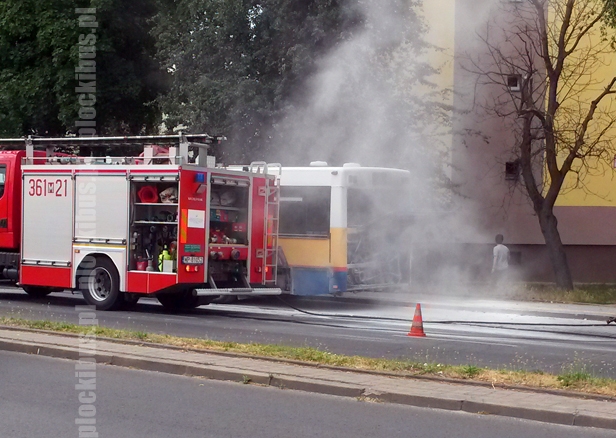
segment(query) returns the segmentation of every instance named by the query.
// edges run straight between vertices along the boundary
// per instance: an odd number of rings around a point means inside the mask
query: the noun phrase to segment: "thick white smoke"
[[[428,182],[438,158],[434,148],[439,140],[434,138],[434,144],[426,144],[426,137],[432,134],[431,130],[439,123],[440,108],[425,103],[440,101],[426,82],[432,79],[428,65],[417,60],[427,48],[422,40],[424,28],[417,3],[395,0],[371,0],[356,3],[366,21],[366,25],[350,39],[340,44],[318,62],[318,72],[309,82],[306,97],[291,110],[276,129],[281,134],[282,142],[276,149],[282,153],[281,162],[302,165],[314,160],[324,160],[334,164],[357,162],[364,165],[383,165],[411,169],[425,177],[418,181]]]
[[[356,3],[366,21],[366,26],[351,38],[336,47],[318,62],[318,71],[309,82],[305,98],[297,102],[275,128],[282,143],[275,148],[280,155],[275,159],[285,165],[308,165],[309,161],[323,160],[334,166],[353,161],[365,166],[381,166],[408,169],[412,175],[411,203],[421,217],[407,243],[417,257],[418,265],[433,271],[429,274],[435,286],[459,294],[458,286],[475,279],[477,270],[490,269],[491,249],[484,244],[494,238],[478,228],[474,215],[459,214],[453,207],[444,212],[436,210],[440,200],[452,194],[446,180],[451,157],[452,120],[455,115],[450,105],[452,91],[435,86],[440,63],[428,65],[426,54],[443,49],[432,46],[424,40],[430,22],[425,22],[422,15],[421,2],[393,0],[367,0]],[[482,0],[473,9],[468,1],[468,19],[463,20],[469,48],[478,48],[477,32],[482,21],[487,19],[493,0]],[[443,51],[442,63],[451,62],[452,46]],[[468,242],[481,243],[481,249],[461,246]],[[478,11],[484,11],[486,16],[477,21]],[[458,268],[461,259],[468,268]],[[463,11],[457,10],[457,22]]]

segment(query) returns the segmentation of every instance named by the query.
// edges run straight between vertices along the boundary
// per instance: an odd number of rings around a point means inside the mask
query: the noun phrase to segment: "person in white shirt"
[[[508,248],[503,244],[504,238],[502,234],[498,234],[495,239],[497,245],[493,249],[493,254],[492,275],[496,284],[499,284],[504,278],[506,274],[509,267],[510,252]]]

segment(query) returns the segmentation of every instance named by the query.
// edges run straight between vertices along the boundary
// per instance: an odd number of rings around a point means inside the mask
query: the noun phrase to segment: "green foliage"
[[[230,139],[222,149],[225,163],[258,160],[284,161],[286,165],[308,162],[310,150],[322,154],[318,157],[334,162],[362,160],[358,155],[379,148],[379,164],[421,162],[427,176],[445,185],[435,132],[424,129],[430,124],[449,130],[449,109],[441,104],[439,92],[428,79],[436,70],[418,59],[429,48],[422,39],[426,29],[418,12],[421,2],[416,0],[259,0],[136,0],[128,3],[117,0],[68,1],[0,0],[0,136],[59,135],[74,132],[79,108],[74,69],[79,59],[79,29],[75,7],[95,7],[98,26],[96,34],[96,118],[98,134],[139,134],[156,129],[163,112],[167,129],[186,124],[190,131],[225,135]],[[335,95],[336,106],[319,111],[314,104],[324,93],[315,89],[332,63],[344,69],[331,74],[345,77]],[[419,87],[429,92],[417,94]]]
[[[148,333],[146,332],[139,331],[135,331],[134,334],[135,337],[140,340],[146,340],[148,336]]]
[[[576,372],[571,372],[563,374],[557,376],[557,380],[560,382],[563,387],[570,387],[580,383],[586,382],[592,379],[592,377],[589,373],[582,371],[574,371]]]
[[[576,284],[574,289],[569,291],[558,288],[550,284],[527,284],[515,293],[516,297],[527,300],[532,300],[553,302],[576,303],[599,304],[616,304],[616,285],[612,284]]]
[[[468,378],[472,378],[477,376],[482,370],[482,369],[476,366],[472,365],[461,366],[461,371],[463,375],[464,376]]]
[[[79,27],[75,7],[95,8],[98,25],[96,32],[96,120],[99,133],[138,133],[155,125],[158,114],[157,107],[146,104],[153,101],[164,85],[160,71],[153,59],[154,44],[149,32],[148,18],[154,14],[153,0],[138,0],[130,2],[115,0],[70,1],[66,0],[2,0],[0,4],[0,136],[20,136],[28,134],[49,135],[62,135],[75,130],[74,123],[78,116],[75,69],[79,59],[79,35],[90,33],[90,29]]]
[[[611,26],[616,27],[616,0],[602,0],[605,4],[607,9],[606,18],[606,20]]]
[[[193,132],[206,131],[212,134],[225,134],[231,139],[231,143],[246,148],[259,148],[269,143],[265,132],[290,104],[290,98],[315,68],[315,59],[345,37],[345,32],[354,28],[353,14],[341,7],[338,0],[319,1],[313,0],[296,1],[280,0],[181,0],[177,1],[161,0],[155,32],[160,60],[173,75],[171,90],[161,101],[170,127],[180,124],[187,124]]]
[[[612,49],[616,50],[616,34],[613,29],[616,29],[616,0],[600,0],[605,3],[606,9],[606,13],[604,14],[603,21],[602,31],[603,35],[611,40]]]
[[[382,143],[378,145],[373,138],[363,140],[371,148],[382,145],[383,158],[399,160],[400,147],[410,149],[412,139],[400,135],[401,128],[410,131],[427,120],[447,126],[444,109],[430,99],[418,98],[410,92],[420,86],[430,88],[427,77],[436,71],[415,59],[429,47],[421,40],[426,28],[417,13],[419,2],[408,0],[373,1],[315,0],[159,0],[159,9],[154,30],[159,58],[172,77],[170,91],[161,100],[168,129],[183,123],[193,132],[205,131],[213,135],[224,134],[229,140],[223,149],[229,153],[231,162],[281,158],[280,149],[285,148],[290,152],[283,160],[286,164],[306,162],[308,152],[320,146],[327,150],[333,161],[346,160],[345,152],[359,143],[351,133],[350,120],[359,128],[369,128]],[[339,89],[341,104],[315,115],[305,110],[312,105],[315,84],[339,51],[343,52],[334,64],[349,67],[347,71],[332,73],[344,77]],[[387,125],[381,120],[364,120],[368,112],[378,108],[383,102],[388,109],[381,114]],[[334,138],[328,135],[325,124],[336,130]],[[324,145],[328,136],[337,146]],[[374,23],[381,16],[390,18]],[[297,125],[305,126],[305,130],[297,130]],[[344,54],[352,58],[349,64]]]

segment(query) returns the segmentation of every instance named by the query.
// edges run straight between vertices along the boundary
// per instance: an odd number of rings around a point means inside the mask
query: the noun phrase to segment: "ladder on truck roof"
[[[220,136],[211,136],[207,134],[188,134],[181,133],[172,135],[132,136],[100,137],[74,137],[52,138],[30,136],[23,138],[0,139],[0,148],[6,150],[26,150],[26,162],[31,163],[34,157],[34,149],[44,149],[48,158],[53,157],[56,148],[71,148],[86,147],[90,148],[143,146],[143,156],[141,160],[147,164],[151,164],[154,159],[166,159],[177,164],[189,163],[189,148],[198,149],[199,155],[206,154],[213,144],[220,143],[227,138]],[[80,160],[80,163],[94,164],[111,157],[93,157],[93,160]],[[168,147],[167,155],[155,154],[153,146]],[[134,161],[135,157],[123,157],[123,163],[130,164]],[[37,156],[37,162],[41,158]]]

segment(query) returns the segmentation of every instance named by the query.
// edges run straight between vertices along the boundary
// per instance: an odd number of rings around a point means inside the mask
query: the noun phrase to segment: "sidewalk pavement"
[[[612,429],[616,429],[616,400],[557,394],[541,391],[499,388],[492,386],[459,383],[397,376],[375,372],[365,372],[314,365],[291,361],[275,360],[228,353],[205,352],[126,341],[117,341],[99,338],[96,342],[95,360],[100,363],[179,375],[265,385],[324,394],[423,407],[505,416],[551,423]],[[79,358],[80,337],[74,335],[0,327],[0,350],[27,353],[74,360]],[[86,355],[92,356],[89,343]]]

